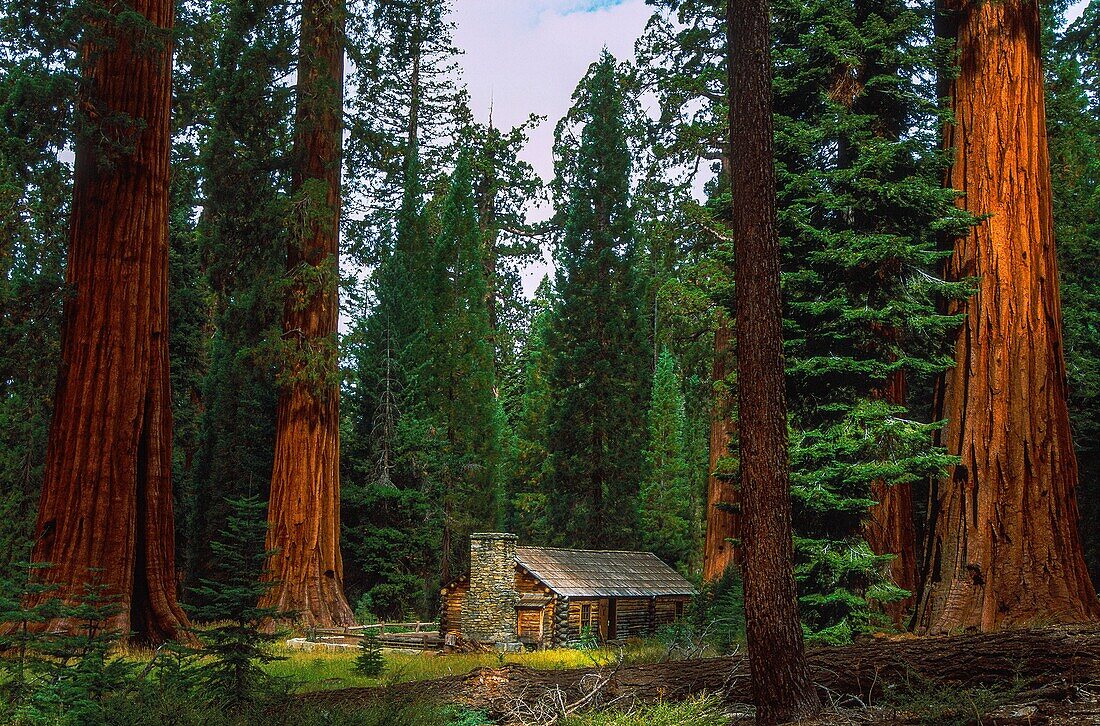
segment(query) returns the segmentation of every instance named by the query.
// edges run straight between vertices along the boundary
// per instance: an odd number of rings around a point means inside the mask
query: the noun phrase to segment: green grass
[[[679,703],[664,703],[638,708],[627,712],[619,711],[601,711],[577,715],[560,721],[558,726],[681,726],[685,724],[696,726],[724,726],[729,723],[729,717],[715,698],[699,698]]]
[[[517,664],[541,670],[589,667],[613,663],[619,656],[619,650],[605,649],[587,650],[559,649],[510,654],[452,654],[384,652],[387,667],[381,677],[371,678],[356,673],[353,666],[358,651],[354,649],[343,651],[308,651],[280,649],[277,653],[287,659],[270,663],[266,669],[273,675],[288,678],[298,684],[297,689],[301,692],[387,684],[431,679],[465,674],[482,667],[497,667],[507,664]],[[622,653],[625,661],[633,663],[654,662],[664,656],[664,649],[657,643],[639,643],[627,647]]]
[[[984,715],[1009,702],[1020,690],[1021,684],[1015,682],[987,686],[967,687],[947,686],[913,677],[908,683],[902,684],[888,691],[883,704],[899,711],[916,715],[922,723],[931,726],[961,726],[980,722]]]

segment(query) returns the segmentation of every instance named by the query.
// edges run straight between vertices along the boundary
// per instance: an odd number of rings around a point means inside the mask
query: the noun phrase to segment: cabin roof
[[[518,564],[560,596],[565,597],[623,597],[688,596],[695,593],[693,586],[676,571],[650,552],[581,550],[544,547],[517,546],[515,556]]]

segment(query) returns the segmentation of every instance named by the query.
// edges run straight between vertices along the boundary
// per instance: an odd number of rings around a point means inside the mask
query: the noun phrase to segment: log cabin
[[[471,536],[469,573],[441,588],[440,634],[446,644],[455,644],[459,638],[504,648],[521,645],[533,649],[559,647],[590,637],[606,642],[654,634],[661,627],[682,618],[695,590],[687,580],[652,553],[632,551],[605,551],[519,546],[517,535],[505,533],[476,533]]]

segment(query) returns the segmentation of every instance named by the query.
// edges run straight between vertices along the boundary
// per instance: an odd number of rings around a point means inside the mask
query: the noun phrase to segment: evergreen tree
[[[203,604],[187,608],[194,620],[210,624],[192,631],[203,644],[203,658],[195,674],[201,696],[231,712],[237,712],[273,692],[278,683],[261,666],[279,659],[271,653],[271,647],[281,636],[260,626],[281,616],[275,608],[260,607],[256,604],[275,584],[263,576],[270,553],[263,549],[266,532],[265,502],[255,495],[227,501],[229,514],[225,527],[210,546],[216,563],[209,579],[202,579],[194,589],[197,600]]]
[[[516,386],[519,390],[516,412],[512,417],[513,436],[506,481],[505,510],[505,528],[527,542],[545,543],[552,540],[548,522],[548,489],[552,472],[548,446],[548,418],[553,399],[550,381],[553,364],[548,344],[549,329],[552,319],[554,303],[552,286],[548,277],[544,277],[536,291],[531,319],[519,358],[522,380]]]
[[[431,287],[431,322],[417,356],[421,363],[413,379],[419,396],[411,415],[421,426],[423,457],[432,500],[441,503],[441,576],[443,583],[462,570],[453,564],[465,562],[466,536],[472,532],[496,527],[501,520],[499,478],[502,414],[495,395],[494,354],[488,311],[481,231],[478,222],[469,158],[460,156],[439,213],[440,231],[436,239]]]
[[[370,630],[365,632],[360,641],[360,651],[355,660],[354,668],[357,673],[370,677],[378,677],[385,671],[385,660],[383,655],[379,637],[376,631]]]
[[[640,506],[639,521],[643,545],[672,565],[685,571],[699,545],[694,538],[691,485],[685,453],[684,432],[686,427],[685,408],[681,380],[676,361],[668,351],[663,350],[654,375],[648,415],[648,445],[646,450],[645,477],[642,481],[639,498]]]
[[[952,460],[930,443],[931,425],[916,421],[904,392],[906,386],[927,388],[933,375],[947,368],[946,339],[960,320],[937,311],[939,298],[964,294],[966,287],[942,283],[933,276],[945,255],[937,247],[937,236],[965,229],[970,219],[953,206],[955,192],[940,188],[945,161],[938,143],[939,116],[933,82],[938,59],[931,38],[931,2],[916,6],[897,0],[804,3],[782,0],[775,2],[776,140],[779,177],[780,232],[783,237],[788,383],[792,425],[792,486],[803,616],[810,631],[823,638],[843,640],[868,627],[870,614],[865,597],[887,602],[907,596],[889,575],[889,556],[907,557],[915,568],[915,536],[897,552],[870,550],[860,525],[876,500],[871,488],[882,485],[885,493],[937,475]],[[912,510],[893,526],[912,528]]]
[[[9,568],[28,557],[40,488],[60,350],[60,325],[65,292],[64,274],[72,183],[71,170],[59,154],[72,143],[73,110],[76,96],[76,35],[80,30],[69,9],[57,16],[21,2],[0,2],[0,201],[0,578],[15,572]]]
[[[213,100],[195,112],[205,119],[201,147],[202,213],[198,221],[199,263],[209,290],[213,331],[208,344],[209,362],[200,393],[203,406],[193,478],[193,502],[189,503],[187,574],[191,584],[210,577],[216,564],[210,545],[227,524],[227,499],[266,493],[272,469],[276,396],[272,346],[280,339],[281,281],[285,264],[285,242],[293,88],[280,82],[293,65],[294,33],[285,6],[270,2],[248,3],[234,1],[213,6],[209,20],[197,24],[196,37],[210,39],[194,48],[185,45],[191,66],[201,71],[191,98]]]
[[[630,204],[631,160],[626,137],[624,101],[614,58],[605,51],[575,92],[573,114],[580,128],[560,123],[556,136],[556,171],[564,228],[555,249],[559,296],[548,338],[552,358],[551,387],[556,396],[549,413],[549,448],[554,466],[548,493],[549,525],[557,540],[574,546],[625,547],[637,543],[637,499],[643,461],[644,424],[642,420],[648,381],[648,348],[637,300],[638,289],[633,265],[635,246],[633,211]]]

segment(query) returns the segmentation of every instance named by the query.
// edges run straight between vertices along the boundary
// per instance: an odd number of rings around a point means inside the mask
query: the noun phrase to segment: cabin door
[[[606,610],[607,615],[606,632],[606,640],[613,640],[617,638],[617,600],[614,598],[609,598]]]

